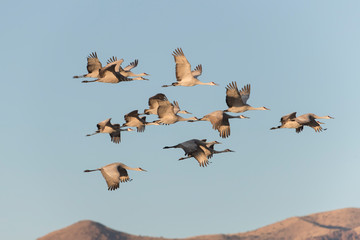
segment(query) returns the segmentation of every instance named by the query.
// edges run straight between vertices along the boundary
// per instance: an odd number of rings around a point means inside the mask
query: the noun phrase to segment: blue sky
[[[360,18],[359,1],[225,1],[76,1],[62,1],[54,3],[47,1],[4,1],[2,5],[4,12],[0,17],[2,34],[1,47],[3,76],[0,98],[2,112],[1,163],[0,186],[1,194],[0,239],[34,239],[84,219],[94,220],[114,229],[134,234],[170,237],[183,237],[206,234],[233,233],[252,230],[284,218],[347,207],[360,207],[359,172],[360,165],[359,132],[357,127],[360,79],[359,66]],[[231,137],[222,140],[208,122],[187,123],[183,122],[168,126],[148,126],[144,133],[125,132],[120,145],[112,144],[106,134],[86,138],[85,135],[94,131],[98,122],[110,117],[114,123],[124,123],[123,115],[133,110],[147,108],[147,99],[161,91],[171,100],[177,100],[182,108],[199,117],[216,110],[226,109],[225,86],[233,80],[240,86],[250,83],[253,88],[248,103],[256,107],[265,106],[272,110],[245,112],[251,119],[235,119],[231,121]],[[112,56],[125,59],[125,64],[139,58],[139,66],[133,71],[150,73],[150,81],[127,82],[114,85],[101,83],[83,84],[72,76],[86,73],[86,56],[95,50],[103,63]],[[222,141],[217,149],[230,148],[237,152],[216,155],[208,168],[200,168],[195,160],[177,161],[184,154],[180,149],[162,150],[163,146],[176,144],[194,138]],[[161,86],[175,81],[173,49],[182,48],[193,67],[202,63],[203,73],[199,79],[206,82],[215,81],[219,86],[208,86],[161,88]],[[278,125],[281,116],[295,111],[301,114],[310,112],[333,116],[335,120],[324,120],[328,129],[320,134],[307,127],[300,135],[289,129],[270,131],[271,127]],[[133,182],[122,184],[119,190],[110,193],[100,173],[86,174],[82,170],[95,168],[119,161],[133,167],[142,167],[149,172],[130,172]],[[155,116],[149,116],[147,120],[155,120]]]

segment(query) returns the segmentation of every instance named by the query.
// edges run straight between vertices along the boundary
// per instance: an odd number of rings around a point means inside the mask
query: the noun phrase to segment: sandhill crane
[[[99,74],[97,79],[93,80],[85,80],[81,82],[83,83],[97,82],[110,83],[117,83],[125,81],[132,81],[135,79],[127,78],[120,74],[119,70],[123,61],[123,59],[116,61],[108,64],[104,67],[99,70]]]
[[[149,114],[153,114],[157,115],[157,110],[159,106],[159,102],[164,101],[168,101],[167,97],[163,93],[159,93],[155,95],[151,97],[150,97],[148,102],[149,108],[144,110],[144,114],[151,115]],[[185,110],[181,110],[177,101],[174,101],[173,106],[174,104],[174,112],[175,114],[179,113],[186,114],[192,114]]]
[[[109,133],[110,137],[111,137],[111,141],[118,144],[121,140],[120,132],[123,131],[134,131],[131,128],[121,129],[120,124],[111,124],[110,120],[112,119],[110,118],[109,118],[97,124],[97,126],[98,130],[95,132],[91,134],[87,134],[86,136],[91,136],[100,133]]]
[[[143,169],[139,167],[140,168],[136,168],[128,167],[128,166],[124,164],[119,162],[115,162],[94,170],[84,170],[84,172],[101,171],[102,174],[108,186],[108,190],[115,190],[119,188],[119,183],[121,182],[122,183],[127,182],[133,180],[131,179],[130,179],[128,175],[127,170],[142,171],[147,171]]]
[[[220,137],[225,138],[227,138],[229,135],[230,137],[230,126],[229,119],[232,118],[241,118],[239,119],[246,118],[250,118],[242,115],[238,116],[232,116],[225,113],[224,111],[218,110],[219,111],[215,111],[204,116],[203,118],[199,119],[199,121],[210,121],[213,127],[213,129],[220,131],[219,132]]]
[[[145,130],[145,126],[148,125],[159,125],[159,123],[153,122],[146,122],[146,117],[139,117],[138,110],[135,110],[125,115],[124,118],[126,122],[120,127],[135,127],[137,128],[137,132],[142,132]]]
[[[149,80],[141,76],[149,76],[149,74],[145,73],[136,74],[130,71],[132,69],[138,66],[138,60],[136,59],[127,66],[124,68],[120,67],[119,71],[121,75],[122,75],[125,77],[135,77],[137,78],[132,78],[132,80]],[[107,61],[108,64],[112,62],[116,62],[117,61],[117,57],[114,56]]]
[[[123,61],[123,59],[122,59],[109,63],[104,67],[102,67],[101,63],[97,57],[97,56],[96,52],[94,52],[89,55],[87,59],[88,63],[87,66],[88,74],[86,74],[79,76],[74,76],[74,78],[84,78],[82,77],[98,78],[94,80],[85,80],[81,82],[83,83],[96,82],[113,83],[117,83],[121,81],[131,81],[132,79],[127,78],[123,76],[118,73],[118,70]]]
[[[192,72],[191,70],[191,66],[184,54],[182,48],[178,48],[174,50],[173,54],[176,65],[176,76],[177,82],[175,82],[170,85],[164,85],[161,87],[180,86],[186,86],[188,87],[198,85],[217,85],[216,83],[212,82],[205,83],[198,80],[197,77],[201,75],[202,73],[202,66],[201,64],[195,67],[195,68]]]
[[[282,128],[295,128],[296,132],[299,133],[302,131],[304,126],[308,126],[314,129],[316,131],[314,132],[319,132],[323,130],[320,124],[324,124],[321,122],[315,120],[318,119],[333,119],[333,117],[327,116],[323,116],[323,117],[315,115],[316,114],[310,113],[304,114],[298,117],[296,117],[296,112],[293,112],[282,117],[280,121],[282,125],[275,127],[273,127],[269,130],[272,130]]]
[[[159,104],[159,106],[157,110],[157,112],[159,119],[159,120],[154,121],[163,124],[170,125],[168,124],[173,124],[179,121],[190,121],[188,122],[194,121],[198,121],[199,119],[195,117],[188,118],[184,118],[180,116],[175,113],[175,106],[168,101],[161,101],[157,103]]]
[[[241,90],[241,91],[238,90],[236,82],[231,82],[226,88],[226,102],[229,108],[224,112],[228,112],[241,113],[250,110],[269,110],[268,108],[264,107],[257,107],[257,108],[250,106],[250,105],[246,103],[250,96],[250,84],[245,85]]]
[[[86,74],[78,76],[73,76],[73,78],[83,78],[87,77],[94,78],[98,78],[99,76],[99,71],[102,67],[102,65],[97,56],[97,54],[96,52],[92,52],[87,58],[87,68],[88,74]]]
[[[196,139],[192,139],[173,146],[165,146],[164,149],[175,148],[180,148],[184,150],[185,154],[187,157],[180,158],[179,160],[183,160],[189,158],[194,157],[198,162],[201,167],[206,167],[209,163],[208,159],[211,158],[214,153],[230,152],[234,152],[232,150],[228,149],[221,151],[217,151],[213,149],[214,145],[214,144],[218,144],[220,143],[216,141],[210,142],[206,142],[206,139],[200,140]]]

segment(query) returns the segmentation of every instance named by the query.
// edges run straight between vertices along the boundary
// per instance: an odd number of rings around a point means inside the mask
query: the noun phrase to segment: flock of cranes
[[[121,140],[121,131],[134,131],[132,127],[137,129],[137,132],[143,132],[146,125],[165,125],[174,124],[180,121],[194,122],[201,121],[208,121],[212,124],[212,128],[218,131],[220,137],[225,138],[230,137],[230,124],[229,119],[235,118],[244,119],[249,117],[242,115],[234,116],[227,113],[242,113],[251,110],[271,110],[265,107],[253,107],[247,103],[250,96],[250,84],[245,85],[240,91],[236,82],[231,82],[226,87],[226,102],[228,109],[214,111],[200,118],[194,117],[185,118],[177,114],[192,114],[185,110],[181,110],[178,101],[170,102],[164,93],[159,93],[149,98],[148,102],[149,108],[140,113],[136,110],[129,113],[124,116],[125,123],[121,124],[111,124],[111,118],[105,120],[97,124],[97,130],[93,133],[85,136],[91,136],[100,133],[106,133],[110,135],[111,141],[118,144]],[[146,73],[135,74],[131,70],[139,65],[137,59],[124,68],[120,67],[124,60],[113,56],[107,61],[107,65],[103,67],[95,52],[87,56],[87,74],[73,77],[76,78],[95,78],[95,80],[85,80],[81,83],[99,82],[108,83],[117,83],[125,81],[142,80],[149,80],[143,77],[150,75]],[[205,139],[192,139],[173,146],[165,146],[164,149],[175,148],[182,148],[186,155],[178,160],[184,160],[189,158],[193,158],[198,162],[201,167],[205,167],[210,163],[209,160],[215,154],[235,151],[228,149],[218,151],[214,149],[214,145],[221,143],[213,140],[209,142]],[[216,86],[219,85],[213,82],[204,83],[197,79],[202,73],[202,64],[198,65],[192,70],[190,65],[181,48],[176,48],[172,54],[176,64],[176,79],[178,80],[170,85],[164,85],[161,87],[180,86],[185,86],[189,87],[199,85],[205,85]],[[325,124],[315,119],[333,119],[329,116],[320,117],[312,113],[304,114],[296,118],[296,111],[280,118],[281,125],[276,127],[271,128],[271,130],[283,128],[294,128],[298,134],[303,130],[304,126],[308,126],[319,132],[324,129],[319,124]],[[120,183],[130,181],[127,170],[147,171],[141,168],[132,168],[120,162],[116,162],[94,170],[85,170],[85,172],[100,171],[106,181],[108,186],[108,190],[114,190],[118,188]],[[146,122],[146,116],[141,115],[157,115],[158,119],[151,122]]]

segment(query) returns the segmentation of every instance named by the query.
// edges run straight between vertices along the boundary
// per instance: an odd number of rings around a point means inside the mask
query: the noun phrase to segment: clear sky
[[[3,72],[0,99],[2,113],[0,194],[0,238],[10,240],[33,239],[85,219],[97,221],[117,230],[135,234],[170,237],[183,237],[206,234],[233,233],[248,231],[290,217],[348,207],[360,207],[360,173],[359,129],[356,125],[359,119],[360,57],[360,1],[201,1],[25,1],[2,1],[1,27],[1,64]],[[213,111],[226,109],[225,86],[234,80],[241,86],[251,83],[252,91],[248,103],[256,107],[265,106],[272,110],[245,112],[251,119],[235,119],[231,121],[231,137],[222,140],[208,122],[187,123],[183,122],[168,126],[148,126],[144,133],[125,132],[119,145],[111,143],[108,135],[84,136],[95,131],[97,123],[111,117],[113,123],[124,123],[123,115],[135,109],[146,109],[148,98],[161,92],[197,117],[201,117]],[[85,84],[71,76],[86,73],[86,57],[95,50],[103,63],[112,56],[125,59],[124,65],[139,58],[139,65],[133,72],[148,72],[150,80],[114,84],[94,83]],[[179,149],[163,150],[163,146],[176,144],[194,138],[222,141],[215,149],[229,148],[237,152],[215,155],[208,168],[200,168],[195,160],[177,161],[184,153]],[[199,79],[206,82],[214,81],[220,86],[207,86],[160,88],[175,81],[174,62],[171,52],[180,46],[192,65],[203,64],[203,74]],[[327,131],[316,133],[308,127],[300,135],[289,129],[270,131],[271,127],[279,125],[280,117],[295,111],[299,114],[312,112],[321,115],[334,116],[334,120],[324,120]],[[122,185],[117,191],[109,191],[100,173],[82,173],[86,169],[92,169],[119,161],[133,167],[142,167],[149,172],[129,172],[134,181]],[[155,116],[149,116],[148,121],[155,120]]]

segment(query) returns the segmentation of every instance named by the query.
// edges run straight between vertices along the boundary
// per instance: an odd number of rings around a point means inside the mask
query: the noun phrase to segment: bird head
[[[250,118],[243,115],[240,115],[239,118],[244,118],[242,119],[247,118],[249,119]]]
[[[330,116],[325,116],[329,119],[334,119],[334,118]]]
[[[224,152],[236,152],[234,151],[229,149],[225,149]]]
[[[210,82],[210,85],[218,86],[219,85],[214,82]]]
[[[189,119],[188,122],[193,122],[198,121],[200,120],[196,117],[193,117]]]
[[[185,110],[182,110],[177,113],[188,114],[193,114]]]
[[[270,109],[263,106],[262,109],[265,110],[270,110]]]
[[[141,171],[146,171],[146,172],[148,171],[139,167],[138,169]]]

